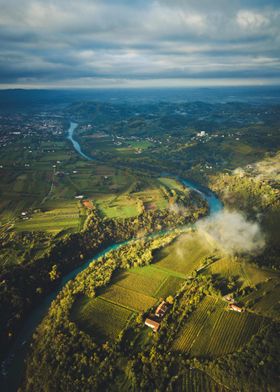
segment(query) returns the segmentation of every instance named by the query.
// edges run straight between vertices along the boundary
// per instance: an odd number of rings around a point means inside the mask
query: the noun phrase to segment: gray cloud
[[[118,83],[131,84],[154,80],[184,81],[212,79],[229,80],[252,79],[256,82],[264,80],[279,83],[280,54],[280,7],[277,1],[246,0],[240,1],[204,0],[200,1],[188,0],[159,1],[97,0],[93,1],[85,0],[46,0],[42,1],[22,0],[12,0],[8,2],[0,0],[1,11],[0,18],[0,82],[4,85],[31,84],[85,85],[106,82],[107,85]]]

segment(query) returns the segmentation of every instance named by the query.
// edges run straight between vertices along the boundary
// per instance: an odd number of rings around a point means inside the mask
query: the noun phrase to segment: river
[[[11,392],[16,391],[20,384],[23,374],[25,368],[24,363],[33,334],[39,324],[47,313],[51,303],[69,280],[73,279],[81,272],[88,267],[91,262],[104,255],[114,249],[116,249],[128,243],[130,241],[127,241],[110,246],[92,258],[73,270],[63,277],[59,285],[56,289],[49,294],[47,296],[29,315],[18,334],[6,359],[2,364],[1,369],[1,391]],[[216,195],[209,189],[201,185],[190,180],[175,176],[177,179],[187,187],[199,193],[207,202],[209,206],[210,216],[222,210],[222,204]],[[68,130],[67,138],[72,144],[77,153],[85,159],[89,161],[93,159],[82,151],[80,144],[74,138],[74,132],[78,125],[72,121]]]

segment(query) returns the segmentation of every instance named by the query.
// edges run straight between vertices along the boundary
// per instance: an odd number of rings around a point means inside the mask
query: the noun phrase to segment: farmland
[[[212,255],[214,251],[213,244],[205,240],[201,233],[190,231],[180,236],[170,244],[161,250],[155,253],[154,261],[150,266],[132,268],[127,271],[118,272],[113,278],[109,286],[98,293],[99,298],[114,305],[123,307],[130,311],[137,313],[147,311],[161,299],[175,294],[195,269],[200,269],[207,258]],[[277,280],[266,295],[253,306],[254,313],[245,312],[238,313],[228,310],[228,304],[218,296],[206,296],[183,325],[173,344],[173,350],[189,354],[193,357],[215,357],[236,351],[243,347],[266,321],[262,316],[268,315],[268,311],[261,313],[261,309],[265,310],[265,304],[271,300],[276,292]],[[211,274],[225,278],[238,277],[241,287],[255,286],[274,275],[271,271],[261,270],[241,260],[223,256],[221,253],[219,258],[213,260],[209,266],[201,270],[200,275]],[[249,297],[240,297],[241,302],[248,303],[254,299]],[[92,316],[94,321],[95,312]]]
[[[205,356],[213,357],[222,355],[236,351],[243,347],[258,330],[265,321],[263,318],[247,312],[237,313],[226,309],[226,304],[220,300],[206,296],[182,328],[177,338],[174,343],[173,348],[176,351],[189,353],[193,356]]]
[[[247,263],[243,260],[236,257],[232,257],[227,255],[219,259],[219,260],[212,264],[207,268],[207,272],[213,274],[217,274],[224,277],[228,278],[233,277],[239,281],[240,285],[244,288],[249,286],[253,287],[264,281],[275,274],[270,270],[261,269],[256,266]]]
[[[204,236],[197,232],[184,234],[173,243],[164,249],[160,251],[158,255],[156,256],[158,260],[155,267],[168,271],[171,271],[178,274],[179,277],[185,277],[192,273],[196,269],[202,266],[204,261],[207,256],[211,256],[214,249]]]
[[[129,314],[146,312],[163,298],[176,293],[185,280],[177,276],[177,271],[173,272],[171,269],[168,271],[157,266],[158,263],[154,263],[148,266],[132,268],[127,271],[122,271],[118,272],[114,275],[110,284],[107,288],[99,290],[97,299],[92,300],[84,298],[83,300],[76,302],[72,312],[74,314],[73,318],[80,327],[92,335],[95,334],[94,324],[100,322],[97,318],[101,317],[98,313],[103,311],[104,306],[108,307],[112,306],[112,311],[120,308],[126,309]],[[111,332],[114,328],[115,321],[114,317],[107,319],[104,329],[110,339],[113,336]],[[85,311],[87,316],[85,324],[84,317]],[[100,310],[97,309],[100,305]]]
[[[180,377],[176,384],[176,391],[181,392],[224,392],[228,389],[217,383],[209,376],[205,373],[201,371],[195,369],[191,369],[186,371],[184,375]]]
[[[91,335],[94,333],[94,336],[100,340],[101,342],[109,338],[111,339],[115,339],[125,326],[134,313],[127,309],[98,298],[94,299],[89,299],[84,297],[77,300],[73,307],[71,315],[72,320],[82,329]]]
[[[148,295],[153,296],[161,284],[163,280],[160,274],[155,274],[151,276],[147,273],[146,275],[145,273],[141,274],[133,271],[133,268],[131,272],[122,272],[117,275],[113,282],[115,284],[119,286],[127,289],[136,291],[140,293]],[[148,267],[144,267],[144,269],[147,268],[151,269]]]
[[[279,304],[280,286],[279,277],[273,275],[273,277],[266,280],[266,281],[259,284],[257,286],[251,293],[243,297],[242,299],[245,304],[257,314],[260,314],[273,319],[279,320]]]
[[[101,294],[101,298],[106,299],[106,300],[116,304],[119,304],[129,309],[142,312],[148,309],[154,305],[156,301],[156,299],[147,295],[137,292],[133,290],[126,289],[120,286],[114,285],[107,289]]]
[[[26,364],[27,371],[21,389],[25,391],[50,390],[70,390],[189,391],[222,392],[236,388],[255,391],[261,385],[274,392],[273,383],[278,382],[277,358],[279,354],[277,343],[279,322],[279,266],[277,240],[279,194],[275,151],[279,134],[279,108],[273,104],[215,103],[181,101],[179,90],[175,103],[151,99],[149,104],[130,98],[119,103],[116,97],[109,102],[79,101],[63,109],[54,106],[33,114],[15,113],[1,116],[0,137],[1,159],[0,165],[1,181],[0,187],[1,259],[1,348],[8,351],[33,309],[57,289],[59,293],[38,328],[30,331],[34,336]],[[266,248],[257,254],[238,252],[226,255],[209,234],[199,232],[198,219],[213,211],[199,193],[186,188],[175,178],[184,178],[201,185],[202,194],[210,196],[214,190],[224,204],[241,210],[245,220],[261,228],[264,221]],[[66,138],[69,121],[77,122],[74,138],[93,160],[82,158]],[[155,315],[156,308],[164,300],[168,303],[166,313],[160,318]],[[146,317],[161,322],[156,333],[145,324]],[[256,161],[265,155],[268,165],[258,174]],[[241,314],[228,309],[231,300],[244,309]],[[64,286],[65,280],[85,266],[84,270]],[[88,265],[87,261],[101,251],[105,254]],[[23,339],[19,351],[29,347],[29,339]],[[150,241],[158,241],[162,246],[150,248]],[[161,242],[161,236],[170,236],[170,242]],[[259,179],[252,179],[255,172]]]
[[[42,212],[36,212],[26,220],[17,221],[16,228],[17,231],[45,231],[54,234],[56,234],[62,230],[68,229],[72,229],[76,231],[82,228],[83,220],[85,213],[83,209],[79,203],[74,201],[69,201],[65,203],[61,203],[57,202],[49,202],[45,207],[46,211]]]

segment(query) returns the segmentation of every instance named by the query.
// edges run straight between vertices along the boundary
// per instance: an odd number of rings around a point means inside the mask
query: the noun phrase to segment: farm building
[[[228,302],[234,303],[234,300],[232,296],[228,295],[227,295],[223,297],[224,300]]]
[[[157,332],[160,326],[160,323],[153,320],[149,318],[148,317],[145,321],[145,325],[149,327],[155,332]]]
[[[232,310],[236,311],[237,312],[243,312],[243,309],[238,306],[234,304],[229,304],[229,308]]]
[[[93,205],[91,201],[89,200],[84,200],[83,203],[84,207],[85,207],[91,210],[92,208],[93,210]]]
[[[162,301],[160,305],[157,308],[155,312],[155,315],[160,318],[164,316],[168,309],[168,306],[166,302],[164,301]]]

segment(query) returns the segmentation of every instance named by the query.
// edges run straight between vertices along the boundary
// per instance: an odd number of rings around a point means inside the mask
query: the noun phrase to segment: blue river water
[[[23,374],[25,366],[25,360],[27,356],[30,343],[34,332],[46,314],[52,302],[63,288],[67,282],[74,278],[81,272],[87,268],[91,262],[113,250],[125,245],[134,239],[113,245],[108,247],[98,254],[78,267],[74,269],[62,278],[59,285],[30,313],[24,324],[19,332],[7,357],[1,366],[0,385],[0,390],[10,392],[16,391],[20,384]],[[210,216],[222,210],[223,206],[221,202],[216,195],[207,188],[190,180],[174,176],[176,178],[187,187],[197,192],[206,200],[209,206]],[[87,160],[92,160],[92,158],[85,154],[82,150],[80,145],[74,138],[74,132],[78,124],[71,122],[68,131],[67,139],[72,143],[73,147],[81,157]]]

